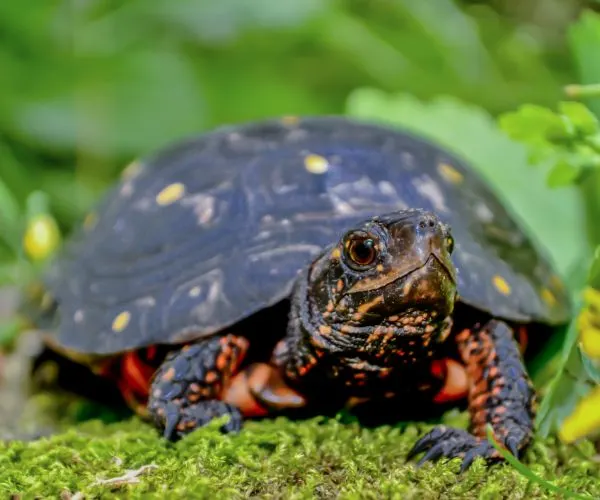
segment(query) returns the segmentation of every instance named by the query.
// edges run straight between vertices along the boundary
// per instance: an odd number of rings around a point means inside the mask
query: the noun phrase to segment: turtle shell
[[[463,302],[498,317],[521,322],[564,323],[571,313],[566,292],[545,254],[526,233],[483,180],[459,158],[432,143],[396,129],[340,117],[309,117],[302,119],[270,120],[221,128],[207,134],[186,140],[128,168],[122,181],[111,190],[68,243],[47,274],[46,284],[58,306],[54,335],[60,345],[79,352],[109,354],[159,343],[181,343],[220,331],[259,310],[279,302],[290,294],[296,276],[324,247],[334,243],[349,225],[373,215],[410,207],[433,210],[450,225],[456,242],[453,258],[458,271],[458,292]]]

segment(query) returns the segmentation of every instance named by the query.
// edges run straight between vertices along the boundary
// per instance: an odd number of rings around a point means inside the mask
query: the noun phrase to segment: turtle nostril
[[[434,218],[430,217],[424,217],[419,221],[418,225],[420,229],[424,229],[437,227],[436,226],[436,222]]]

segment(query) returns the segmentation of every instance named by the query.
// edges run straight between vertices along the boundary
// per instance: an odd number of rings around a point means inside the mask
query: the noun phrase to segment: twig
[[[598,97],[600,97],[600,84],[592,84],[586,85],[573,84],[565,86],[564,91],[567,96],[573,98]]]
[[[109,479],[100,479],[95,482],[92,486],[99,485],[104,486],[119,487],[124,485],[133,484],[138,484],[140,481],[138,477],[152,470],[158,469],[158,466],[154,464],[148,464],[150,465],[145,465],[135,470],[129,470],[122,476],[117,477]]]

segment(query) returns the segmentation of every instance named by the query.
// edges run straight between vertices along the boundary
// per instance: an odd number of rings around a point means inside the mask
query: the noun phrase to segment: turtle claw
[[[519,458],[520,452],[520,444],[519,440],[515,437],[511,436],[506,439],[505,445],[508,450],[517,458]]]
[[[478,456],[490,461],[497,459],[499,455],[490,443],[479,439],[464,430],[450,428],[443,426],[438,426],[417,441],[408,454],[407,459],[410,460],[420,453],[425,452],[425,455],[417,462],[417,467],[420,467],[429,461],[436,461],[442,458],[452,459],[455,458],[463,458],[460,471],[461,473],[468,469],[471,464]]]
[[[203,427],[213,420],[222,416],[227,415],[230,417],[228,422],[222,425],[220,429],[224,433],[235,433],[241,430],[243,422],[243,418],[239,409],[222,401],[216,400],[208,400],[183,408],[179,408],[175,405],[169,405],[166,410],[165,414],[163,435],[166,440],[175,441],[187,435],[198,428]]]
[[[180,410],[175,404],[170,404],[166,409],[166,414],[165,418],[163,435],[166,440],[172,440],[175,434],[175,432],[180,416],[179,414]]]
[[[482,457],[487,459],[491,459],[495,451],[491,445],[486,442],[480,442],[478,445],[472,448],[464,454],[460,469],[460,474],[466,471],[477,457]]]

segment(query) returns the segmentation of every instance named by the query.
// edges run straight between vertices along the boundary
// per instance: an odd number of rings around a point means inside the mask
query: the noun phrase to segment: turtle
[[[52,350],[114,383],[130,406],[168,440],[177,441],[222,416],[224,433],[241,431],[246,420],[310,409],[341,409],[357,401],[389,401],[399,409],[428,404],[466,404],[472,421],[469,430],[438,425],[415,442],[406,459],[422,454],[419,464],[444,458],[460,458],[465,469],[479,456],[490,463],[502,459],[484,435],[489,423],[500,444],[518,457],[533,440],[537,398],[524,358],[531,346],[544,341],[571,317],[571,305],[563,282],[548,254],[480,173],[456,153],[426,137],[394,125],[373,120],[328,115],[272,118],[226,125],[178,140],[132,163],[74,231],[44,273],[46,342]]]

